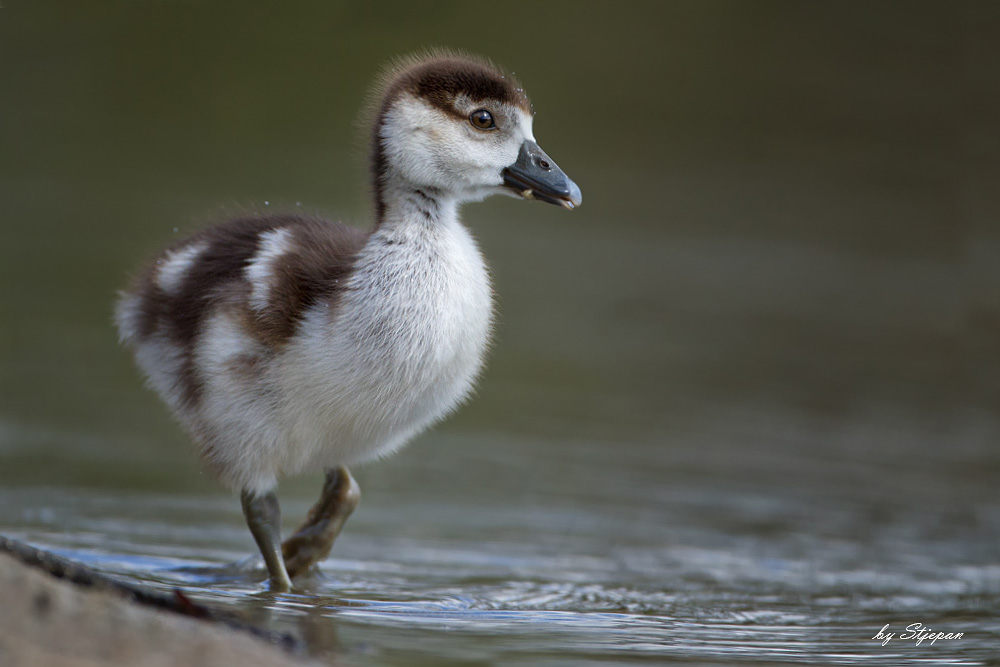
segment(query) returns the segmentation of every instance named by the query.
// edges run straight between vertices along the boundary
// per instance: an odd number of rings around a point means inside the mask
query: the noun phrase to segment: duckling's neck
[[[457,221],[457,213],[458,203],[455,197],[436,188],[428,187],[419,187],[403,182],[385,183],[380,193],[379,217],[376,222],[377,229],[394,229],[411,225],[428,226],[447,225]]]

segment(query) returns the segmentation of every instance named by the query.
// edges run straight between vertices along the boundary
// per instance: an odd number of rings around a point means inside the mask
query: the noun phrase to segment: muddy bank
[[[7,541],[0,550],[0,667],[17,666],[47,667],[168,666],[178,665],[195,666],[239,665],[243,667],[317,665],[306,658],[293,639],[240,625],[238,619],[222,616],[186,600],[183,596],[169,596],[150,591],[145,595],[141,589],[122,588],[90,570],[43,552],[34,552],[42,558],[26,557],[19,543]]]

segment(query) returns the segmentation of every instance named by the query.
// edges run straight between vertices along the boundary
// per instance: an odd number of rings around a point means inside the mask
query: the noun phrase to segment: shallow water
[[[998,76],[1000,61],[988,3],[869,8],[863,19],[820,3],[652,3],[632,12],[547,2],[527,25],[520,13],[497,13],[486,30],[473,5],[379,13],[331,3],[272,13],[238,5],[159,2],[111,6],[94,13],[13,6],[0,8],[0,62],[19,66],[1,70],[0,127],[0,531],[124,577],[242,611],[260,623],[294,632],[331,665],[795,664],[1000,665],[1000,317]],[[269,596],[237,503],[199,470],[194,450],[139,379],[109,323],[114,292],[151,250],[204,222],[242,210],[305,210],[356,221],[365,220],[364,163],[351,155],[351,124],[368,78],[387,56],[437,42],[486,52],[517,70],[536,103],[538,141],[583,188],[585,204],[575,212],[505,199],[471,206],[464,212],[492,266],[501,309],[497,340],[477,396],[455,416],[391,459],[354,470],[365,496],[330,557],[297,595]],[[292,528],[318,494],[321,479],[303,477],[280,487],[287,528]],[[930,643],[898,639],[913,622],[964,637]],[[886,623],[897,637],[885,645],[872,639]]]
[[[619,443],[439,430],[394,459],[360,470],[358,478],[368,495],[320,572],[306,580],[300,594],[273,596],[262,592],[260,562],[228,567],[254,551],[234,499],[218,492],[177,493],[66,486],[5,486],[5,532],[114,574],[165,588],[182,587],[195,598],[245,611],[257,622],[301,635],[316,654],[345,658],[348,664],[615,664],[687,662],[702,664],[996,664],[1000,567],[995,560],[1000,519],[993,475],[972,475],[969,470],[998,463],[956,451],[936,462],[879,467],[864,451],[815,464],[802,450],[823,445],[823,425],[785,414],[739,434],[721,418],[715,432],[664,442],[633,443],[625,452]],[[915,621],[942,632],[964,632],[964,638],[927,645],[898,639],[885,646],[871,639],[887,622],[898,633]],[[284,507],[289,524],[304,513],[309,501],[308,483],[293,486]],[[897,424],[870,424],[869,431],[904,442],[915,434]],[[737,440],[742,446],[711,451],[700,438]]]

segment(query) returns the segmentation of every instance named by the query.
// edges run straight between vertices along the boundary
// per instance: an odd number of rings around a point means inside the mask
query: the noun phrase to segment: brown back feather
[[[133,290],[139,298],[140,314],[138,327],[140,340],[156,334],[165,336],[184,351],[180,381],[187,401],[197,401],[201,388],[193,364],[194,345],[208,314],[219,308],[228,309],[239,315],[248,332],[271,350],[276,350],[293,335],[305,310],[324,299],[334,304],[344,289],[358,253],[368,237],[368,233],[339,223],[293,215],[237,218],[206,229],[174,245],[164,253],[197,243],[205,243],[207,247],[189,267],[175,294],[168,294],[158,286],[156,279],[158,262],[152,262],[140,276]],[[275,262],[268,293],[268,308],[259,314],[249,307],[250,283],[246,280],[245,269],[258,250],[261,234],[281,228],[289,228],[291,249]]]

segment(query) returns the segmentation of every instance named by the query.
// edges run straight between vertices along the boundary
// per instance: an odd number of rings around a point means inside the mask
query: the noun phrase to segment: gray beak
[[[582,194],[580,189],[534,141],[528,140],[522,144],[517,160],[503,171],[504,187],[509,188],[527,199],[535,199],[562,206],[568,209],[573,209],[582,203]]]

